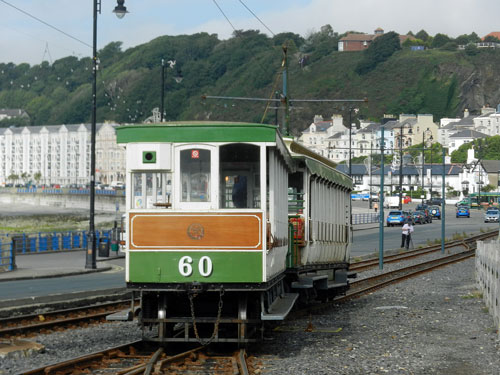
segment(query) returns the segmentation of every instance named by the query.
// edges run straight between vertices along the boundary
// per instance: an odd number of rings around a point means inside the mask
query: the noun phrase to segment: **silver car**
[[[486,223],[491,222],[497,222],[499,221],[500,211],[497,209],[488,209],[485,214],[484,218],[484,222]]]

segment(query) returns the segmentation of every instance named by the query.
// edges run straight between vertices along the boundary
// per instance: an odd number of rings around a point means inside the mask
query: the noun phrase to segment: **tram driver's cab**
[[[261,186],[261,155],[265,155],[265,146],[250,144],[237,143],[218,145],[194,145],[190,144],[176,145],[157,143],[159,144],[138,144],[127,148],[128,153],[142,154],[143,158],[128,166],[130,177],[129,185],[131,188],[127,198],[129,209],[179,209],[183,210],[246,209],[261,209],[261,189],[266,187]],[[128,161],[132,158],[128,155]]]

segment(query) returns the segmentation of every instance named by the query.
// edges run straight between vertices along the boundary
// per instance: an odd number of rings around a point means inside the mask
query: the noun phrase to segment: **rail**
[[[363,224],[378,223],[379,221],[380,214],[378,213],[361,213],[359,214],[352,214],[352,225]]]
[[[41,188],[32,187],[28,188],[5,188],[0,190],[0,191],[5,192],[24,194],[31,194],[54,195],[89,195],[91,189],[85,188],[81,189],[71,188]],[[125,189],[96,189],[95,191],[96,195],[111,196],[125,196]]]

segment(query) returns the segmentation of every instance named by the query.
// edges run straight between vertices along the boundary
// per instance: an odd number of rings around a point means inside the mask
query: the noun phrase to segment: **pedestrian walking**
[[[409,249],[409,245],[411,240],[411,236],[414,230],[412,223],[408,220],[406,220],[402,228],[402,233],[401,248],[404,248]]]
[[[375,202],[373,206],[375,213],[377,213],[378,207],[378,203]]]

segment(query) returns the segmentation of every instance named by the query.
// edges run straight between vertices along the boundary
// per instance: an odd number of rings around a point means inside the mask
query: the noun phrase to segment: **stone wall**
[[[88,194],[79,195],[67,194],[52,194],[30,193],[2,193],[0,196],[0,203],[11,204],[20,203],[41,206],[48,206],[65,208],[88,209],[90,204],[90,199]],[[118,212],[125,212],[125,196],[107,196],[95,195],[95,211],[102,212],[116,212],[118,207]]]
[[[483,294],[483,298],[491,315],[493,316],[495,324],[500,336],[500,308],[499,304],[500,296],[500,280],[499,276],[500,272],[500,243],[493,241],[488,242],[478,241],[477,243],[476,258],[476,279]]]

